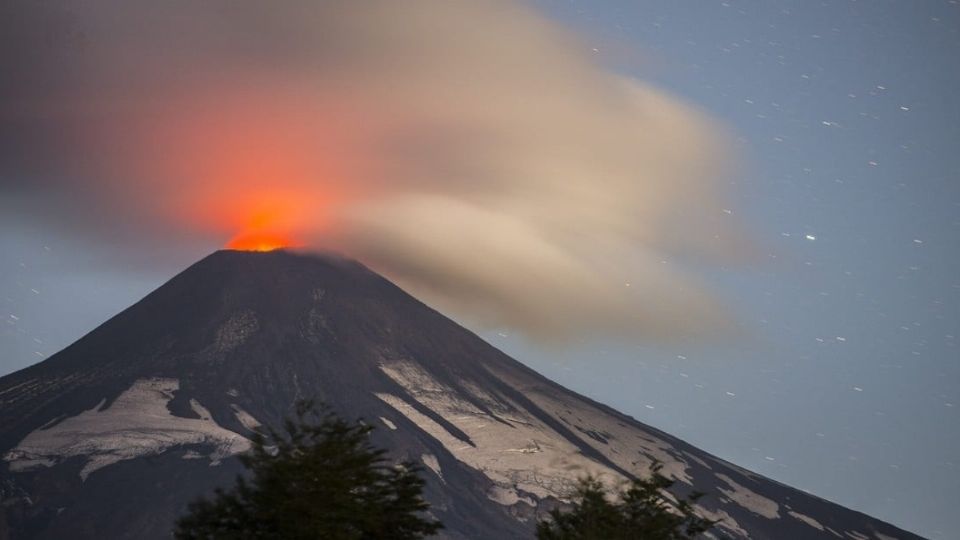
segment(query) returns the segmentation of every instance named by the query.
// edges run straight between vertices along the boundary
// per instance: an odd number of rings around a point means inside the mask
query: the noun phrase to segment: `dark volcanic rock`
[[[738,468],[543,378],[356,262],[331,256],[223,251],[210,255],[66,349],[43,362],[0,379],[0,498],[0,538],[168,539],[173,521],[194,497],[231,482],[241,469],[235,455],[249,447],[246,438],[258,424],[277,425],[299,398],[317,398],[343,415],[377,424],[373,443],[389,448],[393,456],[424,462],[431,511],[444,522],[448,538],[531,538],[535,521],[564,495],[577,477],[591,472],[613,482],[645,471],[653,458],[664,463],[680,494],[695,489],[710,494],[702,500],[702,511],[723,520],[721,532],[731,536],[764,539],[815,538],[919,538],[894,527]]]

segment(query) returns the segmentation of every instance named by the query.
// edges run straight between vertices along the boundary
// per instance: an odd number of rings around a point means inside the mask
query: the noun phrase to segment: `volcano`
[[[220,251],[206,257],[72,345],[39,364],[0,378],[0,539],[165,539],[190,500],[230,483],[243,470],[236,456],[250,447],[249,437],[260,425],[279,425],[300,398],[323,400],[342,416],[375,424],[373,444],[389,449],[391,457],[423,462],[430,512],[445,524],[444,537],[462,539],[532,538],[536,521],[562,501],[576,478],[590,473],[612,482],[645,473],[653,459],[662,463],[680,495],[695,489],[708,494],[699,501],[700,513],[719,520],[717,535],[753,539],[828,538],[889,540],[920,538],[867,516],[778,483],[724,461],[542,377],[357,262],[331,255],[307,255],[284,251],[264,252]]]

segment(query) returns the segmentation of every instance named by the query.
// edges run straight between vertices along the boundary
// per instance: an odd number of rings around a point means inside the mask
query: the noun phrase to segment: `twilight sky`
[[[666,0],[569,2],[533,1],[544,15],[579,33],[580,38],[533,13],[469,8],[429,35],[448,40],[445,50],[389,33],[409,46],[384,63],[352,34],[325,42],[252,49],[269,57],[333,45],[347,56],[323,56],[322,80],[374,89],[347,104],[299,83],[282,89],[292,110],[268,108],[270,132],[299,141],[303,103],[317,103],[347,129],[342,110],[369,110],[387,93],[410,117],[379,111],[364,116],[363,129],[325,145],[348,157],[335,170],[364,177],[364,191],[389,194],[351,207],[344,236],[331,245],[375,264],[543,374],[744,467],[930,537],[947,539],[960,525],[955,511],[960,472],[960,190],[960,6],[954,1],[715,2]],[[170,200],[167,178],[116,186],[64,177],[96,160],[61,147],[49,102],[77,105],[51,90],[94,93],[102,80],[123,99],[131,82],[156,88],[153,79],[85,76],[130,60],[109,47],[130,36],[90,33],[114,18],[78,17],[91,68],[63,76],[56,56],[0,53],[5,66],[31,76],[0,84],[4,125],[0,129],[0,315],[0,375],[48,357],[238,232],[205,225],[183,230],[142,210]],[[225,79],[238,100],[199,125],[197,138],[217,138],[205,126],[242,117],[278,77],[235,61],[236,38],[206,42],[212,59],[238,68]],[[455,77],[512,50],[522,71],[493,63],[479,89],[463,91]],[[125,181],[145,172],[175,176],[180,169],[157,171],[158,156],[143,157],[121,162]],[[72,47],[70,26],[10,38]],[[456,247],[465,238],[496,263],[483,272]],[[374,37],[383,35],[381,22],[353,12],[341,14]],[[189,75],[180,51],[162,49],[158,65]],[[299,153],[290,151],[291,161],[252,164],[265,170],[301,173]],[[444,229],[453,222],[455,234],[423,244],[416,228]],[[376,173],[357,169],[369,146],[379,149]],[[223,143],[226,154],[273,140],[256,138]],[[207,170],[224,174],[244,165],[210,160]],[[203,202],[189,177],[175,190]],[[452,172],[479,182],[451,187],[444,178]],[[110,2],[87,2],[92,13],[110,13]],[[634,327],[617,323],[633,316],[640,339],[624,339]],[[221,102],[223,80],[203,87]],[[590,321],[567,314],[571,306],[584,306]],[[458,104],[449,110],[435,108],[435,95]],[[547,281],[528,271],[533,267],[554,269]],[[439,144],[450,159],[438,164],[432,149]],[[637,184],[625,173],[654,170]],[[509,240],[485,245],[485,231]],[[580,237],[605,240],[588,251]],[[524,99],[548,104],[536,115]],[[561,235],[565,217],[580,227]],[[40,108],[44,122],[23,121]],[[104,126],[131,121],[121,113]],[[410,25],[432,23],[412,13]],[[235,92],[237,80],[257,83]],[[209,111],[207,95],[193,103]],[[377,177],[392,171],[387,189]]]

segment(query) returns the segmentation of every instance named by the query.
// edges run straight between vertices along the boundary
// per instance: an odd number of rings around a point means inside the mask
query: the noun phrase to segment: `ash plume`
[[[0,66],[6,75],[0,86],[0,181],[8,217],[31,215],[50,226],[126,252],[205,239],[221,243],[252,228],[286,236],[309,248],[338,250],[363,261],[440,308],[481,326],[511,328],[543,341],[609,336],[631,339],[672,339],[723,333],[729,318],[698,275],[713,265],[741,260],[748,251],[742,232],[728,212],[723,193],[732,159],[721,129],[708,117],[661,90],[603,67],[586,39],[520,3],[493,0],[339,1],[288,1],[132,2],[84,0],[72,2],[7,2],[1,10]]]

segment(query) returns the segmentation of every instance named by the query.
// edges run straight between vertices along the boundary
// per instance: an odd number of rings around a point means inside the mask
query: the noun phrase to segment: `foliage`
[[[442,525],[423,516],[429,505],[421,498],[424,482],[418,475],[419,467],[408,461],[394,467],[386,458],[384,450],[374,448],[368,441],[371,426],[348,423],[325,408],[316,409],[310,401],[297,404],[296,418],[285,420],[283,434],[267,428],[265,436],[259,433],[254,437],[252,451],[240,457],[249,473],[248,477],[238,477],[235,486],[228,490],[218,489],[212,500],[200,499],[190,504],[187,514],[177,522],[175,537],[179,540],[239,540],[272,539],[299,540],[314,539],[335,540],[418,539],[436,532]]]
[[[616,500],[612,501],[603,483],[592,477],[581,479],[574,493],[574,508],[566,512],[556,509],[551,512],[550,519],[539,523],[537,529],[537,540],[682,540],[691,539],[711,529],[716,522],[700,517],[695,513],[693,505],[703,494],[694,493],[685,499],[677,499],[667,495],[665,491],[673,485],[673,481],[660,474],[662,466],[655,462],[651,467],[649,479],[633,479],[625,489],[616,494]]]

